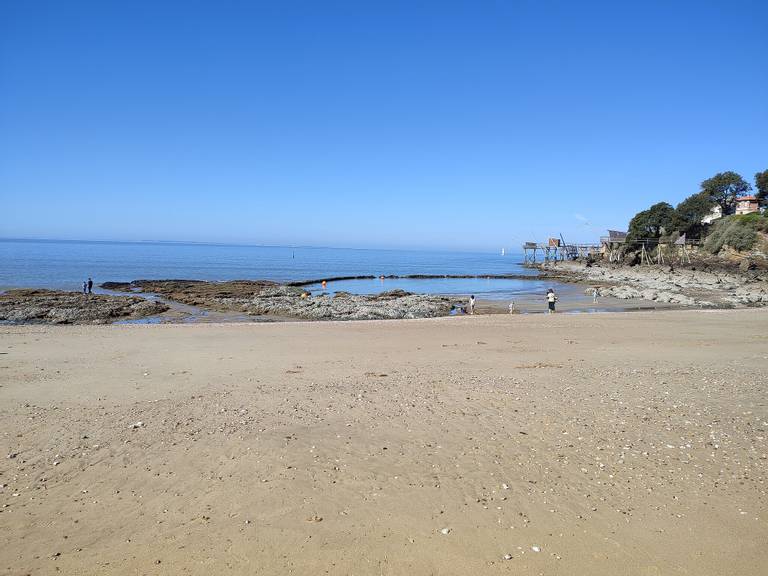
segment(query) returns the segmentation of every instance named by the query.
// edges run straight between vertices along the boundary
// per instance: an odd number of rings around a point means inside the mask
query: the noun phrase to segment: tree
[[[751,186],[738,174],[734,172],[728,171],[716,175],[702,182],[701,186],[703,194],[705,192],[711,201],[720,205],[723,211],[723,216],[734,212],[737,198],[745,194],[751,190]]]
[[[768,206],[768,170],[764,170],[766,171],[755,173],[755,186],[758,191],[756,195],[758,202],[760,206]]]
[[[710,214],[712,209],[716,204],[710,199],[708,194],[704,192],[700,192],[690,196],[677,205],[675,212],[675,217],[674,226],[679,232],[684,233],[692,237],[699,237],[703,228],[701,221],[706,216]]]
[[[649,209],[636,214],[630,222],[629,226],[627,244],[636,244],[640,241],[647,238],[658,238],[663,234],[671,232],[674,224],[675,216],[675,210],[671,205],[665,202],[660,202],[650,207]]]

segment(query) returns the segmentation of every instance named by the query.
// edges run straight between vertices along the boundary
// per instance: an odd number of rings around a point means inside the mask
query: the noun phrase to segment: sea
[[[15,288],[43,288],[80,291],[83,280],[91,277],[96,285],[108,281],[129,281],[139,279],[191,279],[213,281],[244,279],[259,279],[279,282],[317,280],[334,277],[371,275],[376,279],[331,282],[324,289],[328,292],[345,291],[358,294],[371,294],[394,289],[402,289],[416,293],[459,295],[473,294],[482,299],[505,300],[525,295],[542,294],[554,283],[537,279],[535,271],[522,266],[522,254],[490,252],[426,251],[277,246],[165,242],[127,242],[0,239],[0,291]],[[432,278],[426,279],[386,278],[380,281],[381,277],[415,275],[476,275],[478,278]],[[530,279],[502,279],[481,277],[502,274],[526,275]],[[321,288],[318,284],[309,287],[318,292]]]

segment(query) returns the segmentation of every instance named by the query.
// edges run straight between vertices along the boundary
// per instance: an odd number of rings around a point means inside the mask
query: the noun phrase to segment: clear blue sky
[[[371,247],[422,247],[495,250],[561,232],[570,240],[591,241],[607,227],[623,229],[631,215],[657,201],[676,203],[697,190],[700,181],[722,170],[735,170],[747,178],[768,167],[768,1],[575,2],[571,1],[420,2],[42,1],[0,0],[0,237],[182,240]]]

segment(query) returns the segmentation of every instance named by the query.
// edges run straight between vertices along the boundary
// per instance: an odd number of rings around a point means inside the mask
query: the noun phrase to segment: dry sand
[[[765,482],[768,423],[768,310],[638,312],[629,314],[484,316],[384,322],[66,327],[0,327],[0,574],[189,574],[308,574],[755,575],[768,573],[768,501]]]

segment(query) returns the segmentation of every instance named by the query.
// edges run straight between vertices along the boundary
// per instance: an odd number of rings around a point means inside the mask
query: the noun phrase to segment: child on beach
[[[593,303],[596,304],[597,304],[598,300],[598,290],[595,286],[592,291]]]
[[[555,306],[556,301],[558,300],[555,294],[553,289],[549,288],[547,292],[547,296],[546,296],[548,304],[548,313],[553,313],[556,311]]]
[[[471,294],[469,301],[469,314],[473,315],[474,314],[475,306],[475,296]]]

